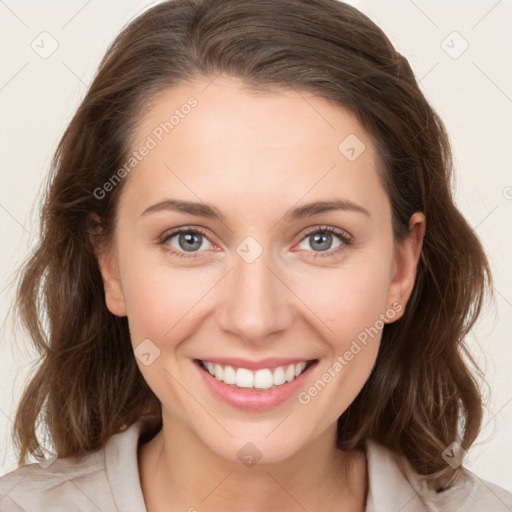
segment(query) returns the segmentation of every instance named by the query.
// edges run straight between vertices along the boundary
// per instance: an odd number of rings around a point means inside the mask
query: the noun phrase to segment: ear
[[[402,316],[413,289],[417,272],[417,267],[421,252],[426,229],[426,220],[423,212],[415,212],[411,217],[409,225],[409,235],[400,243],[395,248],[395,252],[387,301],[389,309],[393,304],[397,303],[402,306],[392,321],[398,320]]]
[[[105,295],[105,300],[108,310],[115,315],[122,317],[127,315],[124,295],[117,258],[115,252],[115,247],[111,244],[104,244],[100,232],[97,230],[89,235],[102,277],[103,284]]]

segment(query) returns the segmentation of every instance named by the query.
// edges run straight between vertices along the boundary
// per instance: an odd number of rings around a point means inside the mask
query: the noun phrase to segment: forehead
[[[223,154],[246,151],[257,146],[278,149],[292,148],[296,151],[323,148],[337,150],[340,142],[348,135],[352,134],[367,141],[368,136],[356,117],[343,107],[306,91],[280,87],[270,92],[256,90],[234,78],[222,77],[209,82],[200,80],[163,91],[150,100],[148,107],[139,121],[133,142],[142,141],[150,134],[157,142],[172,143],[172,139],[188,146],[207,141],[210,151],[217,141],[230,144],[216,147]]]
[[[305,91],[281,88],[272,92],[253,91],[238,80],[222,77],[211,82],[204,80],[166,90],[153,99],[138,124],[131,146],[135,152],[145,145],[150,148],[128,176],[141,203],[156,199],[168,190],[172,195],[197,199],[207,195],[209,202],[224,202],[227,196],[243,195],[247,199],[274,196],[288,203],[295,203],[307,194],[310,201],[320,194],[324,200],[326,195],[338,196],[346,191],[351,200],[368,203],[382,201],[383,190],[379,181],[379,162],[369,136],[354,115],[345,109]]]

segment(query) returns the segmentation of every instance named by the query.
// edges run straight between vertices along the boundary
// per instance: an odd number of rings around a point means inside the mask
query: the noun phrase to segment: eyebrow
[[[322,213],[336,210],[351,211],[361,213],[370,218],[371,216],[370,212],[362,206],[345,199],[337,199],[326,201],[316,201],[290,209],[282,218],[288,221],[296,220]],[[166,211],[174,211],[207,218],[215,219],[224,222],[225,218],[218,208],[210,204],[202,202],[196,202],[172,199],[167,199],[146,208],[140,216],[143,216],[153,212]]]

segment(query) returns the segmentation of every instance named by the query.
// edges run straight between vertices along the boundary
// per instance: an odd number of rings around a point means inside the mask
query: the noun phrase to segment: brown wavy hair
[[[135,361],[126,317],[116,317],[106,308],[102,278],[93,247],[93,237],[101,231],[103,244],[111,242],[115,226],[116,206],[125,179],[101,200],[93,193],[113,176],[126,160],[139,118],[161,91],[201,78],[211,80],[220,74],[238,78],[253,89],[271,92],[283,87],[310,92],[354,113],[374,143],[384,168],[382,179],[392,207],[393,235],[396,243],[405,240],[413,212],[424,212],[427,226],[413,290],[402,319],[385,326],[376,363],[361,392],[338,420],[337,446],[341,449],[361,448],[368,437],[407,457],[416,471],[430,479],[455,476],[440,454],[455,440],[467,451],[479,433],[483,414],[482,373],[469,352],[464,339],[480,313],[487,292],[492,297],[492,275],[479,239],[454,204],[451,148],[443,123],[423,95],[406,58],[397,52],[383,31],[357,9],[335,0],[172,0],[151,8],[125,27],[106,52],[87,93],[59,143],[51,165],[41,216],[40,242],[20,270],[15,309],[41,357],[37,368],[21,398],[12,431],[21,466],[29,455],[44,457],[36,430],[41,421],[57,457],[80,456],[101,448],[111,436],[149,412],[161,414],[159,401],[144,380]]]

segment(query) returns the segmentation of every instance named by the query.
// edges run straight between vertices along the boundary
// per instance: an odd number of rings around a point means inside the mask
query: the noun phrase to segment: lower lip
[[[195,360],[194,363],[211,392],[226,403],[237,408],[249,410],[266,410],[281,404],[297,394],[308,378],[312,370],[316,367],[318,360],[313,363],[298,377],[291,381],[270,390],[254,390],[247,388],[238,388],[218,380],[205,370],[202,367],[199,361]]]

